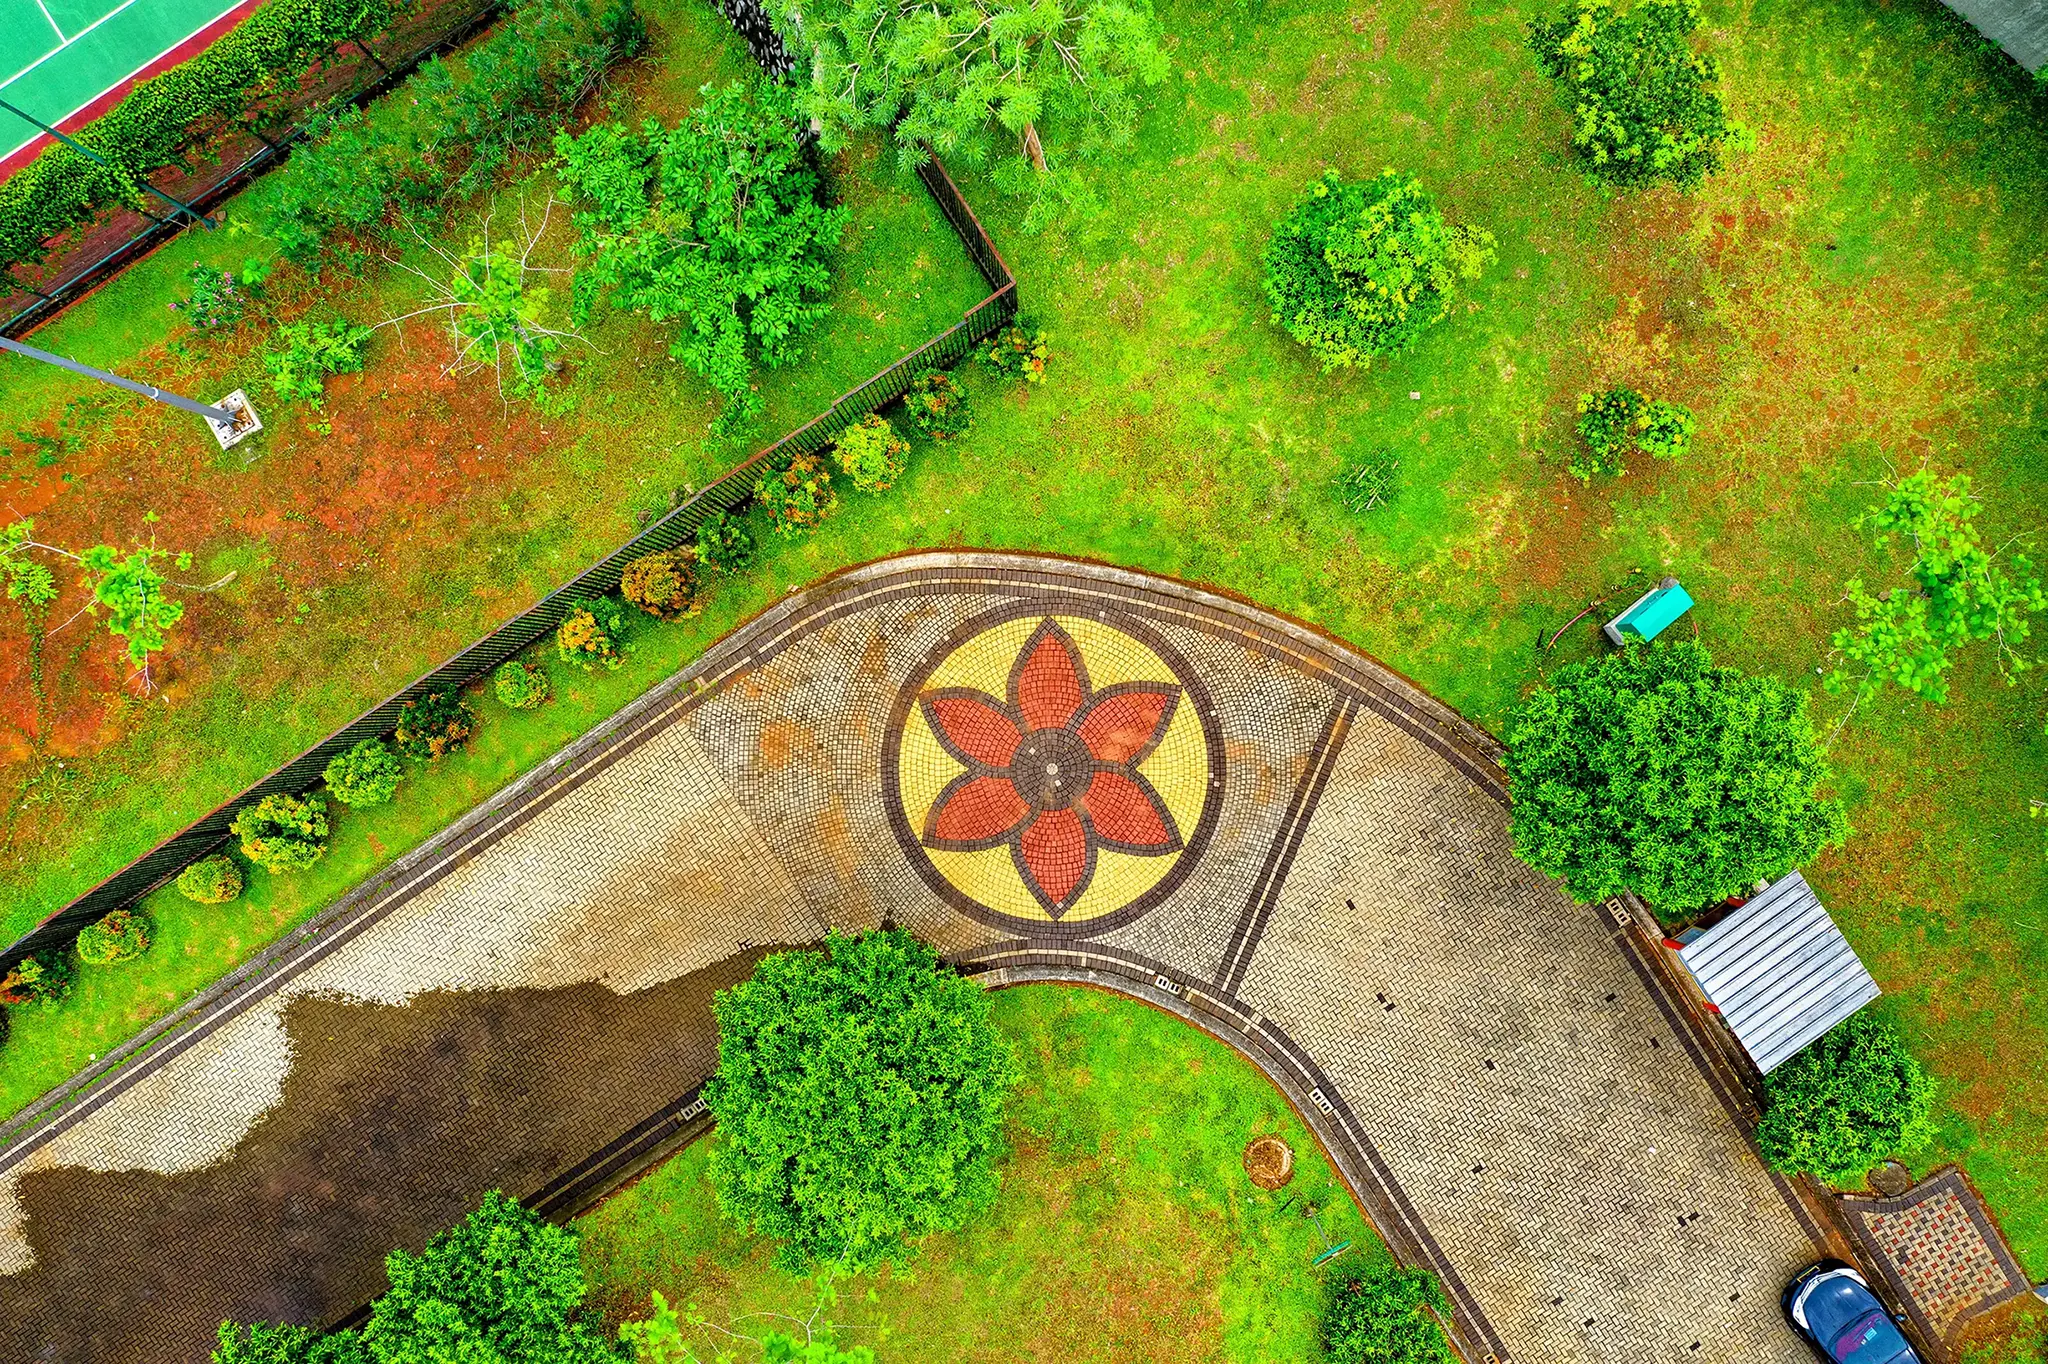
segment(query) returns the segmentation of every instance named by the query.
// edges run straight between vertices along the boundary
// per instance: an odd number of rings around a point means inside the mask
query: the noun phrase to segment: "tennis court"
[[[261,0],[0,0],[0,98],[43,121],[71,131],[112,106],[135,82],[193,55],[252,11]],[[0,177],[21,165],[48,139],[29,122],[0,109]]]

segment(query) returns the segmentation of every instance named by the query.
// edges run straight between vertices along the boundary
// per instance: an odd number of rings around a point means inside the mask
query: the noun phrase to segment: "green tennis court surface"
[[[159,61],[217,20],[243,6],[243,0],[0,0],[0,97],[47,123],[59,124],[121,82]],[[32,125],[0,109],[0,166],[41,135]]]

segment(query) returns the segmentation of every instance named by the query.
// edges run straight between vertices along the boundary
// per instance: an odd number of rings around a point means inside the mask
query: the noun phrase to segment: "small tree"
[[[712,571],[730,574],[741,572],[751,564],[757,548],[754,536],[741,516],[725,511],[714,511],[699,526],[694,545],[698,561]]]
[[[496,1190],[486,1194],[480,1208],[452,1229],[431,1239],[422,1254],[394,1251],[385,1259],[390,1288],[376,1300],[362,1335],[369,1357],[381,1364],[475,1361],[479,1364],[616,1364],[618,1356],[610,1343],[580,1317],[585,1285],[578,1240],[572,1232],[553,1226]]]
[[[97,615],[103,607],[108,614],[108,630],[126,642],[126,651],[146,694],[154,690],[150,669],[150,658],[166,646],[165,631],[182,620],[185,607],[168,595],[169,581],[155,568],[158,561],[170,558],[179,570],[191,568],[191,555],[157,548],[153,534],[147,545],[138,541],[126,554],[104,543],[77,553],[34,539],[34,520],[25,518],[0,531],[0,575],[6,579],[6,596],[21,603],[30,616],[32,637],[39,632],[43,614],[56,595],[55,578],[46,567],[27,557],[30,550],[53,554],[79,564],[93,597],[82,612]],[[159,520],[154,511],[144,514],[146,524]],[[190,590],[211,591],[227,582],[223,582]]]
[[[857,128],[893,129],[904,167],[920,164],[926,147],[989,171],[999,190],[1033,198],[1024,226],[1032,231],[1085,194],[1069,176],[1053,174],[1054,164],[1066,151],[1090,158],[1127,146],[1134,135],[1141,89],[1161,82],[1171,68],[1149,0],[1073,0],[1060,4],[1035,4],[1025,0],[799,0],[774,11],[790,51],[810,55],[811,80],[804,94],[804,112],[820,122],[823,148],[837,151]]]
[[[1690,642],[1630,646],[1600,661],[1569,666],[1524,701],[1509,724],[1507,765],[1512,793],[1511,822],[1516,852],[1535,869],[1563,879],[1569,894],[1584,904],[1633,890],[1661,915],[1676,917],[1788,870],[1847,837],[1846,820],[1838,801],[1818,793],[1831,774],[1807,713],[1807,697],[1776,679],[1715,666],[1702,646]]]
[[[574,282],[577,316],[585,319],[603,297],[658,322],[678,319],[683,325],[668,354],[707,380],[726,401],[714,429],[732,434],[761,411],[749,350],[773,369],[797,357],[801,335],[825,312],[831,260],[847,220],[847,209],[824,206],[820,181],[799,144],[797,97],[784,87],[757,79],[703,90],[704,104],[670,131],[649,119],[636,135],[621,124],[599,125],[577,139],[560,133],[556,140],[563,184],[576,201],[584,264]]]
[[[361,1337],[355,1331],[341,1331],[328,1336],[303,1326],[261,1323],[245,1325],[223,1321],[219,1327],[216,1346],[211,1356],[212,1364],[372,1364],[362,1347]]]
[[[693,617],[701,613],[704,604],[695,552],[689,548],[679,548],[642,556],[628,564],[621,578],[621,595],[627,603],[658,619],[672,621]]]
[[[419,761],[431,761],[462,748],[474,732],[476,715],[458,689],[426,694],[402,704],[392,741],[401,755]]]
[[[1448,312],[1460,279],[1475,279],[1496,256],[1492,234],[1474,227],[1450,224],[1417,179],[1389,169],[1370,181],[1345,181],[1332,169],[1310,186],[1276,230],[1265,252],[1265,288],[1274,321],[1321,360],[1325,369],[1368,365],[1375,355],[1404,352]]]
[[[178,875],[176,886],[180,893],[194,902],[209,904],[229,902],[239,897],[244,888],[244,876],[239,866],[228,854],[210,855],[194,863]]]
[[[871,413],[842,432],[834,446],[835,459],[858,491],[870,493],[883,492],[893,486],[906,470],[910,444],[896,435],[890,423],[877,414]]]
[[[1426,1271],[1386,1263],[1348,1277],[1333,1290],[1325,1309],[1323,1333],[1325,1356],[1332,1364],[1456,1364],[1457,1359],[1439,1322],[1451,1315],[1451,1305],[1435,1277]]]
[[[1635,187],[1663,180],[1690,190],[1719,167],[1722,144],[1743,138],[1743,129],[1728,122],[1714,87],[1720,76],[1715,61],[1692,51],[1687,40],[1699,23],[1699,0],[1641,0],[1625,13],[1617,13],[1611,0],[1570,0],[1560,18],[1530,24],[1530,42],[1544,73],[1566,84],[1574,104],[1573,144],[1590,162],[1594,175],[1613,184]]]
[[[1585,450],[1568,464],[1568,472],[1587,484],[1595,474],[1621,475],[1626,472],[1625,457],[1634,450],[1658,459],[1677,461],[1687,453],[1697,422],[1689,409],[1667,400],[1651,400],[1632,388],[1616,386],[1599,393],[1582,393],[1576,402],[1579,415],[1577,430]]]
[[[1766,1077],[1768,1105],[1757,1129],[1758,1142],[1769,1165],[1786,1173],[1810,1173],[1837,1184],[1851,1183],[1883,1160],[1914,1155],[1931,1144],[1935,1131],[1931,1115],[1936,1087],[1889,1021],[1867,1010],[1851,1015]]]
[[[552,689],[551,680],[544,668],[525,660],[512,659],[501,665],[494,674],[494,689],[499,700],[512,709],[527,710],[538,708],[550,698]]]
[[[117,964],[138,958],[147,950],[151,941],[146,918],[130,910],[117,908],[81,931],[76,943],[76,950],[80,960],[88,965],[101,966]]]
[[[240,811],[229,827],[241,840],[241,850],[250,861],[274,873],[308,868],[324,856],[329,830],[325,798],[317,794],[302,798],[277,792]]]
[[[1936,704],[1947,700],[1947,676],[1956,650],[1969,642],[1992,641],[1999,670],[2009,683],[2033,662],[2017,651],[2030,635],[2029,615],[2048,604],[2031,560],[2021,553],[2010,556],[2010,570],[1997,562],[1999,551],[1986,551],[1974,521],[1982,505],[1965,474],[1943,480],[1925,468],[1887,485],[1887,501],[1856,520],[1857,526],[1877,529],[1876,545],[1886,548],[1895,536],[1909,538],[1914,548],[1910,586],[1896,586],[1873,595],[1859,576],[1846,583],[1844,599],[1854,608],[1858,624],[1836,630],[1830,643],[1841,660],[1825,680],[1830,692],[1854,691],[1859,704],[1892,683]]]
[[[786,951],[764,958],[750,980],[716,995],[720,1066],[705,1093],[719,1129],[710,1171],[722,1211],[746,1228],[779,1238],[786,1265],[837,1259],[855,1267],[903,1255],[903,1240],[957,1227],[996,1194],[993,1159],[999,1147],[1004,1103],[1019,1074],[1012,1050],[991,1023],[987,996],[980,987],[940,966],[933,951],[894,929],[851,938],[833,933],[822,951]]]
[[[396,754],[380,739],[365,739],[331,759],[324,769],[323,778],[330,793],[343,804],[352,808],[363,808],[390,801],[403,777],[403,768]]]
[[[69,952],[62,948],[50,948],[22,959],[0,976],[0,1005],[15,1005],[31,1003],[47,1006],[59,1002],[70,994],[76,979],[76,966]]]

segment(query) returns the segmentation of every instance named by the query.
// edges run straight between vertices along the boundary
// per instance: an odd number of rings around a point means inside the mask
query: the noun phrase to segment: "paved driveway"
[[[1577,907],[1510,856],[1501,780],[1488,739],[1379,666],[1262,612],[1156,579],[1047,559],[928,554],[871,565],[792,598],[352,897],[151,1052],[0,1155],[0,1358],[197,1361],[222,1316],[331,1320],[378,1290],[385,1248],[419,1243],[494,1185],[566,1207],[633,1159],[702,1126],[694,1095],[714,1058],[709,996],[771,945],[813,941],[829,926],[907,925],[993,984],[1030,979],[1093,980],[1171,1008],[1246,1050],[1295,1098],[1390,1241],[1445,1278],[1470,1360],[1795,1362],[1804,1356],[1777,1316],[1776,1287],[1816,1249],[1796,1203],[1760,1166],[1646,968],[1606,910]]]

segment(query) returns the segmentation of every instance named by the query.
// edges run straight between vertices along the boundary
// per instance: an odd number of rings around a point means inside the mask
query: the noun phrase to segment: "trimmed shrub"
[[[629,563],[621,577],[621,595],[625,601],[657,619],[674,621],[698,615],[704,609],[695,552],[687,547],[645,555]]]
[[[1810,1173],[1837,1184],[1850,1184],[1885,1159],[1914,1155],[1927,1147],[1936,1133],[1931,1116],[1936,1087],[1889,1020],[1867,1010],[1852,1015],[1766,1076],[1767,1108],[1757,1128],[1757,1139],[1768,1164],[1784,1173]]]
[[[896,435],[890,423],[878,415],[871,413],[841,433],[834,447],[835,456],[843,471],[847,473],[857,490],[877,494],[892,487],[906,469],[910,444]]]
[[[67,997],[75,984],[76,967],[68,950],[51,947],[21,960],[0,977],[0,1005],[36,1004],[46,1006],[56,1003]]]
[[[740,572],[750,565],[756,552],[756,542],[743,517],[727,511],[715,511],[699,526],[694,547],[699,563],[714,571],[730,574]]]
[[[242,853],[252,862],[275,874],[310,867],[325,854],[329,828],[325,798],[318,794],[300,797],[280,793],[267,796],[239,813],[229,827],[241,840]]]
[[[1696,422],[1689,409],[1663,399],[1652,401],[1631,387],[1617,386],[1600,393],[1581,394],[1576,404],[1580,416],[1576,427],[1585,449],[1568,463],[1567,471],[1587,484],[1595,474],[1623,475],[1627,453],[1634,449],[1659,459],[1675,460],[1687,453]]]
[[[932,950],[898,929],[851,937],[832,932],[822,950],[785,951],[763,958],[748,981],[716,994],[720,1067],[704,1092],[718,1129],[710,1173],[722,1211],[745,1228],[781,1239],[778,1261],[790,1267],[837,1260],[855,1268],[904,1255],[904,1240],[958,1227],[997,1192],[993,1160],[1000,1147],[1004,1105],[1019,1075],[1011,1046],[991,1022],[988,992],[941,964]]]
[[[403,776],[403,768],[396,754],[380,739],[366,739],[331,759],[324,769],[323,777],[330,794],[350,808],[362,808],[387,802],[392,798]]]
[[[779,473],[762,475],[754,487],[754,497],[769,513],[774,533],[784,537],[793,537],[815,529],[838,505],[838,498],[831,488],[831,475],[821,455],[800,453],[791,457],[789,464]]]
[[[101,966],[134,960],[146,951],[151,941],[147,920],[139,914],[124,909],[113,911],[81,931],[76,943],[79,959],[88,965]]]
[[[1696,54],[1688,43],[1701,15],[1698,0],[1641,0],[1625,13],[1617,13],[1611,0],[1571,0],[1559,18],[1531,22],[1529,40],[1544,73],[1566,84],[1574,109],[1573,145],[1590,161],[1594,176],[1620,186],[1643,186],[1663,179],[1682,190],[1694,188],[1720,165],[1722,143],[1744,141],[1743,129],[1728,122],[1714,87],[1720,76],[1714,59]]]
[[[1451,1317],[1451,1305],[1435,1277],[1426,1271],[1388,1263],[1350,1276],[1334,1289],[1326,1307],[1323,1325],[1324,1356],[1333,1364],[1457,1364],[1457,1359],[1439,1321]]]
[[[244,888],[244,875],[238,863],[225,852],[206,857],[186,868],[177,878],[176,887],[187,899],[204,904],[216,904],[232,901],[240,896]]]
[[[916,376],[905,396],[906,409],[917,428],[937,440],[948,440],[965,434],[972,424],[966,390],[950,373],[939,369],[929,369]]]
[[[1311,184],[1276,230],[1265,252],[1265,289],[1274,321],[1321,360],[1324,370],[1369,364],[1373,356],[1404,352],[1449,311],[1461,279],[1475,279],[1496,256],[1493,235],[1480,229],[1449,223],[1416,178],[1390,169],[1370,181],[1345,181],[1333,169]]]
[[[475,729],[476,715],[457,689],[443,692],[431,693],[407,702],[402,707],[393,740],[399,753],[418,761],[431,761],[463,747]]]
[[[1849,829],[1840,802],[1820,792],[1833,776],[1809,716],[1807,695],[1774,678],[1713,665],[1707,651],[1694,640],[1676,643],[1634,644],[1596,661],[1565,666],[1520,705],[1510,720],[1506,763],[1512,792],[1511,825],[1516,855],[1546,875],[1559,876],[1574,900],[1588,905],[1632,889],[1665,919],[1680,920],[1697,908],[1747,890],[1760,878],[1774,878],[1844,840]]]
[[[997,374],[1008,376],[1020,376],[1030,383],[1042,383],[1049,355],[1048,336],[1043,330],[1033,330],[1021,322],[1002,330],[989,340],[978,353],[986,366]]]
[[[552,692],[551,680],[544,669],[526,660],[512,659],[501,665],[494,674],[494,688],[499,701],[512,709],[529,710],[537,708],[549,700]]]
[[[287,324],[279,329],[283,350],[266,353],[263,359],[272,389],[283,399],[302,399],[316,408],[321,406],[326,378],[336,374],[361,372],[365,366],[360,351],[373,329],[344,321]]]
[[[617,641],[624,628],[623,606],[606,598],[577,604],[559,624],[556,637],[557,656],[564,662],[588,672],[600,664],[609,669],[616,669],[622,664],[623,658]]]

